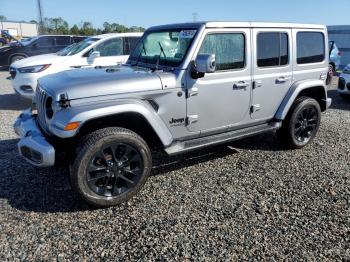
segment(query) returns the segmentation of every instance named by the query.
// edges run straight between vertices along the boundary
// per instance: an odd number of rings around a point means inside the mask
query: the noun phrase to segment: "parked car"
[[[56,53],[43,55],[39,56],[35,56],[17,61],[11,65],[10,72],[12,80],[12,84],[15,91],[25,98],[33,99],[34,94],[38,79],[43,76],[70,69],[77,68],[95,66],[107,66],[120,64],[126,62],[131,50],[133,49],[139,39],[142,35],[142,33],[125,33],[119,34],[108,34],[100,35],[88,38],[78,43],[72,45]]]
[[[65,47],[70,45],[74,43],[77,43],[87,38],[83,36],[57,35],[42,35],[40,36],[31,38],[29,41],[17,41],[1,48],[0,49],[0,66],[8,66],[16,61],[29,57],[43,54],[54,53],[60,50]]]
[[[343,69],[343,70],[339,77],[338,88],[338,93],[344,98],[350,98],[350,64]]]
[[[110,206],[125,202],[139,191],[146,181],[152,169],[151,148],[163,150],[170,156],[266,132],[276,131],[282,142],[290,148],[299,149],[309,144],[316,135],[320,125],[321,115],[331,104],[331,100],[327,95],[325,83],[329,64],[327,31],[325,26],[275,23],[199,22],[152,27],[147,30],[131,54],[126,65],[109,68],[95,68],[71,70],[40,78],[36,92],[36,115],[30,108],[20,116],[14,125],[16,132],[21,138],[18,144],[19,152],[30,163],[36,166],[54,166],[58,156],[67,154],[71,165],[70,173],[73,188],[88,203],[99,206]]]
[[[341,60],[341,56],[342,54],[338,48],[335,42],[336,41],[329,41],[329,53],[330,57],[329,70],[328,75],[327,84],[330,84],[333,77],[336,73],[336,72],[339,68],[339,67]]]

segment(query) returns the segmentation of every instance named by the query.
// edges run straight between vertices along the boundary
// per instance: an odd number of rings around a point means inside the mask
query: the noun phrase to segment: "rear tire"
[[[137,193],[145,183],[150,173],[152,166],[151,152],[147,144],[140,136],[133,132],[123,128],[112,127],[98,130],[86,136],[83,140],[77,151],[78,153],[70,171],[72,186],[78,196],[91,205],[99,207],[106,207],[120,204],[127,201]]]
[[[282,128],[276,132],[282,144],[291,149],[299,149],[304,147],[310,143],[313,140],[317,133],[320,125],[321,115],[321,111],[319,103],[315,99],[306,97],[300,97],[295,101],[286,118],[282,124]]]

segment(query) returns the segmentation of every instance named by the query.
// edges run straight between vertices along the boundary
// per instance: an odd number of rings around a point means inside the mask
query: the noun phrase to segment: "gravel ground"
[[[329,96],[333,98],[332,108],[324,114],[320,131],[314,142],[304,150],[286,151],[281,148],[273,134],[267,134],[175,158],[161,158],[158,162],[164,164],[155,166],[152,176],[142,191],[128,203],[112,208],[94,210],[74,200],[65,169],[37,169],[26,163],[17,153],[16,144],[18,140],[12,128],[16,115],[30,105],[13,93],[5,71],[0,73],[0,260],[90,260],[100,258],[104,260],[206,260],[262,259],[295,260],[350,260],[350,184],[349,180],[350,132],[350,101],[341,100],[333,88],[329,90]]]

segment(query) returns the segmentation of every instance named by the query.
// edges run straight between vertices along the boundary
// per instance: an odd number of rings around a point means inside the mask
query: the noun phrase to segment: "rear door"
[[[252,97],[251,118],[257,121],[271,120],[274,116],[283,99],[287,93],[291,85],[293,76],[292,69],[292,33],[291,29],[259,28],[255,28],[253,31],[253,43],[255,43],[253,61],[253,86]]]

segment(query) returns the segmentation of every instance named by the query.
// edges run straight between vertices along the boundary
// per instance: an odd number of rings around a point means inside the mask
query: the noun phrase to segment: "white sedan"
[[[350,64],[344,68],[342,73],[341,74],[339,78],[338,89],[339,94],[344,97],[350,97]]]
[[[77,68],[101,66],[111,66],[124,63],[127,61],[130,53],[143,33],[114,33],[110,34],[106,34],[90,37],[76,44],[74,44],[56,53],[30,57],[14,62],[10,67],[10,73],[14,90],[25,98],[32,99],[34,95],[38,79],[43,76],[71,69]]]

